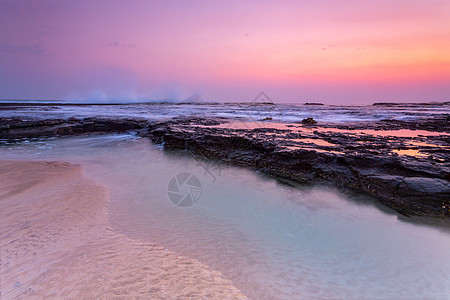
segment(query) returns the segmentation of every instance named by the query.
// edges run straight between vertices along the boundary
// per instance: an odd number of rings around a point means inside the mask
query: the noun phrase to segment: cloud
[[[131,49],[133,48],[137,45],[130,43],[121,43],[117,41],[114,41],[109,43],[105,46],[110,47],[124,48]]]
[[[50,56],[50,54],[47,49],[43,48],[42,46],[38,44],[34,45],[16,45],[0,44],[0,51],[1,53],[14,54],[22,54],[22,53],[34,55],[39,56]]]

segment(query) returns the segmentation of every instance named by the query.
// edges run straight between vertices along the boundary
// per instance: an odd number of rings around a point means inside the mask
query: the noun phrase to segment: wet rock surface
[[[0,118],[0,139],[8,141],[27,138],[34,138],[54,136],[81,135],[81,134],[98,133],[125,132],[131,130],[139,130],[145,128],[148,124],[146,120],[124,119],[102,118],[90,118],[80,119],[76,118],[62,119],[26,120],[18,118]]]
[[[302,123],[305,124],[315,124],[318,122],[316,121],[312,118],[306,118],[302,120]]]
[[[155,143],[163,145],[165,149],[184,150],[207,163],[211,162],[250,167],[278,178],[305,184],[319,183],[332,185],[343,191],[368,194],[376,198],[382,203],[406,215],[450,216],[450,132],[448,115],[434,118],[411,121],[398,121],[362,122],[351,124],[287,124],[263,122],[254,123],[233,121],[223,118],[208,119],[196,118],[177,118],[162,122],[152,122],[142,119],[101,118],[36,120],[28,120],[9,118],[0,118],[0,138],[4,142],[19,142],[23,139],[57,136],[109,133],[135,131],[138,135],[149,138]]]

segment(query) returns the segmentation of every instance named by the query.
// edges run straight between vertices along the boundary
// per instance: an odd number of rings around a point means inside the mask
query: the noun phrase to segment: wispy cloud
[[[109,43],[105,46],[110,47],[125,48],[130,49],[135,48],[136,45],[131,43],[121,43],[117,41],[114,41]]]
[[[16,45],[0,44],[0,53],[15,54],[24,54],[22,53],[29,54],[39,56],[49,56],[51,55],[49,51],[38,44],[34,45]]]

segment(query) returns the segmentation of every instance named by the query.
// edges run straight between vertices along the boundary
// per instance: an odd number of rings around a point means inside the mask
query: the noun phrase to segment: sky
[[[369,104],[375,102],[411,102],[450,101],[450,0],[341,0],[292,1],[240,0],[195,0],[187,1],[163,0],[159,1],[143,0],[0,0],[0,99],[47,99],[96,102],[164,100],[169,101],[252,101],[262,90],[275,102],[320,102],[328,104]]]

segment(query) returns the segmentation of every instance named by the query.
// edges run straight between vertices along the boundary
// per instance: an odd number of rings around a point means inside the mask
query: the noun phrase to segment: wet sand
[[[108,189],[84,177],[82,167],[64,162],[48,162],[0,161],[0,236],[1,240],[0,289],[0,299],[23,298],[103,298],[202,299],[244,299],[244,295],[219,273],[196,261],[166,250],[162,245],[132,239],[123,234],[114,232],[108,222]]]

